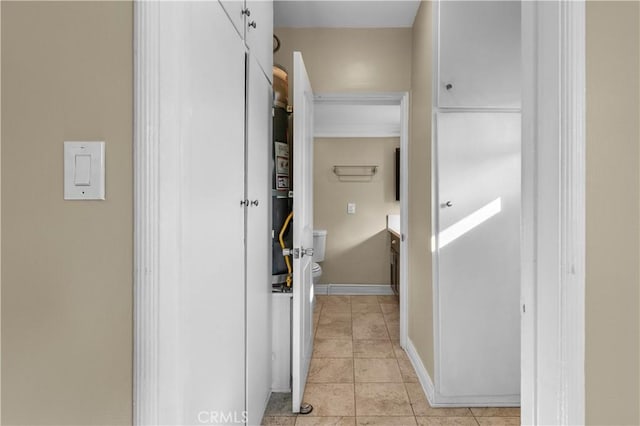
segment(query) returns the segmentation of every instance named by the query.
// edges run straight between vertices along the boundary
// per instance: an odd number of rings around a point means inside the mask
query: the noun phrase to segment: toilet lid
[[[321,267],[319,264],[314,262],[312,266],[312,272],[316,272],[321,271],[322,268]]]

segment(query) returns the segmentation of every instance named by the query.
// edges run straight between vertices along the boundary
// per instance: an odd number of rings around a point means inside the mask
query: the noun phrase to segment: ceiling
[[[388,28],[411,27],[421,0],[380,0],[376,1],[366,0],[275,0],[274,5],[274,27],[282,27],[305,28],[311,27],[334,28]]]

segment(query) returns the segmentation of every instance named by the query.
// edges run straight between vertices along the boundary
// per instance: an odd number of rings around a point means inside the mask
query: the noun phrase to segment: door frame
[[[522,88],[522,231],[521,254],[522,259],[521,306],[521,424],[585,424],[585,376],[584,371],[585,337],[585,191],[586,185],[585,162],[586,141],[585,130],[586,91],[585,76],[585,0],[562,0],[554,2],[536,1],[522,3]]]
[[[522,316],[522,424],[584,424],[585,416],[584,346],[585,238],[585,7],[584,0],[555,2],[522,2],[523,83],[522,138],[523,149],[522,304],[527,310]],[[169,389],[160,374],[160,361],[170,361],[171,355],[165,350],[173,335],[161,335],[158,310],[165,300],[159,300],[161,278],[171,278],[160,269],[158,228],[160,224],[159,192],[170,190],[160,185],[160,181],[172,177],[160,166],[159,141],[160,120],[157,102],[160,89],[158,70],[159,55],[159,8],[156,2],[134,1],[134,180],[134,343],[133,424],[156,424],[161,408],[159,391]],[[401,318],[401,341],[406,342],[407,318],[405,308]],[[406,264],[401,262],[401,288],[406,295]],[[406,194],[407,175],[401,178],[401,194]],[[408,110],[408,94],[403,96],[403,113]],[[401,163],[406,174],[406,157],[402,156]],[[409,232],[403,217],[403,234]]]
[[[408,302],[406,297],[408,289],[408,240],[409,236],[408,221],[408,157],[409,135],[409,92],[333,92],[329,93],[316,93],[314,104],[332,104],[330,103],[353,105],[399,105],[400,109],[399,137],[400,141],[400,217],[401,227],[400,250],[401,254],[400,259],[400,341],[402,348],[406,347],[408,336]],[[326,129],[321,137],[361,137],[356,134],[343,135],[338,128],[335,132],[330,129]],[[369,130],[362,137],[388,137],[391,135],[384,131],[378,135]]]

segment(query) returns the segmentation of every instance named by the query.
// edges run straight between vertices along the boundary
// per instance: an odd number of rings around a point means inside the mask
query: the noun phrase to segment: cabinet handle
[[[255,29],[257,26],[256,21],[251,21],[248,25],[249,27],[253,27]]]
[[[259,204],[259,200],[253,200],[252,202],[251,200],[251,205],[254,206],[258,206]]]
[[[240,201],[240,205],[241,207],[245,206],[248,206],[249,204],[249,200],[248,200],[244,199],[246,200],[242,200]]]
[[[248,18],[251,14],[250,9],[246,8],[242,10],[242,15],[246,15]]]
[[[453,89],[453,84],[449,83],[448,82],[445,86],[445,88],[448,92],[449,91]]]

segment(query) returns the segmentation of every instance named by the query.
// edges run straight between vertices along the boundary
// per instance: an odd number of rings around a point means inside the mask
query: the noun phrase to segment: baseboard
[[[444,396],[437,393],[433,382],[427,370],[417,352],[411,340],[408,337],[406,351],[408,356],[416,372],[419,381],[427,397],[429,404],[433,407],[483,407],[487,406],[498,407],[520,407],[520,395],[490,396],[474,396],[452,397]]]
[[[319,295],[393,295],[394,293],[389,284],[316,284],[314,287],[314,294]]]
[[[435,388],[432,380],[417,351],[410,338],[407,338],[407,344],[406,351],[415,371],[419,381],[427,398],[429,403],[432,407],[436,407],[437,405],[435,401]]]

